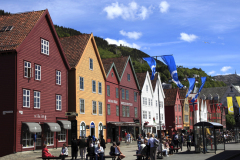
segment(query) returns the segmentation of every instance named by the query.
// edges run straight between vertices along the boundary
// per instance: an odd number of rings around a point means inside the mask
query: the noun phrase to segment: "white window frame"
[[[151,101],[149,97],[148,100],[148,106],[151,106]]]
[[[80,99],[80,114],[85,114],[85,100],[84,99]],[[84,112],[81,111],[81,108],[83,107]],[[82,107],[82,105],[83,105],[83,106]]]
[[[153,106],[152,99],[151,100],[151,106]]]
[[[126,117],[130,117],[130,110],[129,106],[126,106]]]
[[[157,99],[156,101],[156,107],[159,107],[157,105],[158,105],[157,101],[158,103]]]
[[[23,107],[30,108],[30,90],[24,89],[23,90]],[[25,101],[24,99],[25,96]],[[24,94],[24,92],[25,92],[25,93]],[[24,104],[25,104],[25,105],[24,106]],[[27,104],[28,104],[28,105],[27,106]]]
[[[107,85],[107,96],[110,96],[110,85]]]
[[[54,132],[48,131],[50,132],[46,132],[46,138],[47,146],[53,146],[54,144]],[[49,142],[50,139],[53,139],[53,143],[50,142],[52,141]]]
[[[86,136],[86,125],[85,122],[82,122],[80,123],[80,136],[82,136],[82,137],[84,136],[84,137]],[[83,133],[84,135],[82,135],[82,132],[85,132]],[[84,125],[81,125],[84,124]],[[84,135],[85,135],[85,136]]]
[[[40,100],[41,94],[42,93],[38,91],[34,91],[34,108],[40,109],[40,102],[41,98]],[[40,101],[37,101],[38,100]]]
[[[41,65],[35,64],[35,80],[41,81]]]
[[[46,39],[41,39],[41,53],[46,54],[44,55],[49,55],[49,41],[45,40]]]
[[[110,104],[107,104],[107,115],[111,115],[111,108]]]
[[[147,111],[143,111],[143,119],[147,119]]]
[[[103,109],[102,106],[102,102],[98,102],[99,110],[99,115],[102,115],[103,110],[101,109]],[[101,110],[101,114],[100,112]]]
[[[57,70],[56,71],[56,83],[57,85],[61,85],[61,71]]]
[[[91,58],[89,58],[89,69],[92,70],[93,70],[93,59]]]
[[[92,93],[96,93],[96,81],[94,80],[92,80]],[[94,84],[95,82],[95,86]],[[95,88],[95,92],[94,90]]]
[[[61,132],[58,132],[58,138],[58,142],[66,142],[66,129],[62,128],[61,127]],[[64,137],[62,138],[64,139],[60,138],[59,140],[59,137]]]
[[[80,83],[79,84],[80,86],[79,85],[80,89],[80,90],[84,90],[84,77],[81,77],[80,75],[79,80]]]
[[[96,101],[92,101],[92,113],[93,115],[97,115],[97,105]],[[94,113],[94,112],[94,105],[95,103],[96,113]]]
[[[34,143],[33,141],[32,134],[30,132],[27,132],[23,133],[26,137],[23,136],[22,141],[23,141],[27,141],[25,142],[26,146],[23,146],[23,148],[30,148],[34,147]],[[26,142],[28,141],[31,141],[32,145],[31,146],[26,145],[29,143]],[[24,144],[23,142],[21,143]]]
[[[31,62],[25,61],[24,62],[24,76],[25,78],[29,78],[32,76],[28,77],[28,75],[30,75],[28,72],[30,68],[30,73],[31,71]]]
[[[129,90],[126,89],[126,100],[129,100]]]
[[[147,105],[147,98],[145,97],[143,97],[143,105]]]
[[[163,121],[163,113],[160,114],[161,118],[160,116],[161,119],[159,119]]]
[[[151,111],[148,111],[148,118],[151,119]]]
[[[160,101],[160,108],[163,108],[163,103],[164,102]]]
[[[56,95],[56,110],[62,110],[62,95]]]
[[[98,94],[102,94],[102,83],[100,82],[98,82]]]

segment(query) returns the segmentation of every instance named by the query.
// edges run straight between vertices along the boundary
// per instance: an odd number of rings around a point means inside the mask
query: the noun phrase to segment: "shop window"
[[[37,132],[36,135],[36,146],[41,146],[42,145],[41,142],[41,132]]]
[[[58,132],[58,141],[61,142],[65,142],[66,140],[66,129],[61,128],[61,132]]]
[[[34,147],[33,142],[32,134],[29,132],[23,132],[22,143],[22,144],[24,148],[29,147]]]
[[[49,132],[46,133],[46,143],[49,147],[49,145],[54,145],[54,132],[49,131]]]

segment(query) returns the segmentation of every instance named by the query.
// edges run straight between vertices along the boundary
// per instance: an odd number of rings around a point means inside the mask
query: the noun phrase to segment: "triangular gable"
[[[31,30],[27,35],[29,35],[32,31],[34,31],[35,28],[39,26],[37,25],[41,25],[41,20],[44,18],[46,18],[48,22],[50,29],[54,38],[56,44],[58,48],[64,63],[67,69],[70,69],[70,67],[68,63],[64,52],[60,42],[57,34],[52,21],[49,13],[47,9],[46,9],[39,19],[38,20],[34,26]],[[29,37],[27,36],[26,36],[24,40],[21,43],[16,49],[17,52],[19,52],[24,45],[24,41]]]
[[[160,90],[161,92],[159,93],[161,93],[163,98],[165,98],[164,90],[163,90],[160,76],[161,75],[157,74],[158,76],[157,75],[158,78]],[[156,84],[157,86],[157,83]],[[156,87],[155,86],[155,88],[156,88]]]
[[[106,79],[109,75],[111,70],[113,69],[117,78],[118,82],[120,82],[120,77],[119,77],[117,69],[114,62],[112,62],[112,64],[106,74]]]
[[[148,84],[149,84],[152,95],[154,94],[153,88],[152,87],[151,80],[149,74],[149,72],[147,71],[145,80],[144,84],[145,83],[147,79]]]

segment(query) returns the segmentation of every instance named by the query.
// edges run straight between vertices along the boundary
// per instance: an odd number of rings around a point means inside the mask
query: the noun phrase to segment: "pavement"
[[[240,143],[227,143],[225,147],[226,151],[217,151],[217,154],[213,153],[205,153],[207,154],[200,153],[196,153],[194,152],[195,150],[194,146],[192,146],[191,151],[187,151],[187,150],[186,146],[183,146],[182,151],[179,151],[179,153],[171,155],[168,157],[164,157],[164,159],[171,160],[240,160]],[[41,150],[36,150],[34,151],[20,152],[2,157],[0,157],[0,160],[32,160],[37,159],[35,160],[40,160],[41,154],[42,156]],[[128,145],[124,142],[122,142],[120,146],[122,153],[127,157],[123,160],[134,160],[137,158],[132,155],[136,154],[137,146],[136,142],[134,142]],[[58,149],[49,149],[49,150],[53,155],[57,156],[61,153],[61,148],[56,148]],[[110,144],[106,144],[106,149],[104,154],[109,155],[110,147],[112,144],[108,143]],[[71,153],[71,147],[69,147],[69,153]],[[67,157],[66,159],[71,159],[71,157]],[[79,155],[77,160],[81,160],[80,159]]]

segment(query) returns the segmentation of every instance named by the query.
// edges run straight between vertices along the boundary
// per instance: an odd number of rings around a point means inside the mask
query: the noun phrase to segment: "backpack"
[[[110,153],[108,153],[112,156],[115,155],[115,148],[116,147],[112,146],[110,148]]]

